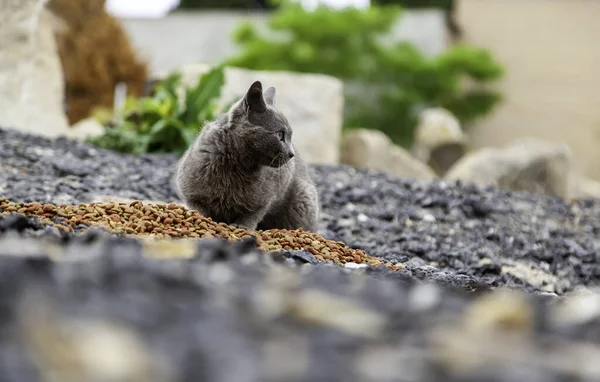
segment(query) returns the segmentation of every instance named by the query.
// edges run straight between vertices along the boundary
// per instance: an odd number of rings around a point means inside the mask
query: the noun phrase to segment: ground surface
[[[384,175],[339,167],[311,167],[324,210],[319,234],[399,265],[398,271],[382,265],[356,269],[319,262],[310,253],[291,251],[257,252],[254,241],[240,231],[237,245],[214,239],[155,242],[145,236],[127,237],[87,226],[80,221],[113,216],[114,212],[73,216],[75,229],[64,232],[46,223],[70,217],[56,215],[53,206],[30,206],[33,216],[0,210],[0,308],[0,381],[200,381],[215,382],[312,381],[450,381],[600,381],[600,296],[589,292],[565,299],[553,293],[527,293],[523,290],[564,292],[595,283],[599,270],[600,202],[588,201],[569,206],[558,200],[440,183],[418,184]],[[178,202],[170,183],[175,158],[167,156],[129,157],[62,140],[51,141],[0,130],[0,196],[14,201],[75,204],[121,197]],[[166,226],[172,210],[168,205],[155,214]],[[62,215],[77,212],[88,206],[60,207]],[[511,286],[515,293],[500,292],[493,286]],[[143,210],[127,211],[127,222]],[[211,222],[201,232],[218,230]]]
[[[600,352],[597,314],[589,315],[590,307],[599,308],[598,295],[583,297],[567,306],[556,297],[514,294],[481,294],[460,292],[417,283],[412,278],[396,277],[386,268],[351,271],[332,265],[313,266],[287,261],[285,256],[266,256],[243,243],[233,246],[216,241],[203,240],[191,249],[189,259],[154,259],[169,252],[167,248],[93,231],[61,241],[50,235],[44,239],[22,237],[4,223],[0,243],[0,303],[4,312],[0,329],[0,380],[13,382],[62,381],[255,381],[546,381],[600,380],[597,362]]]
[[[421,184],[383,174],[356,170],[348,167],[312,166],[310,171],[319,189],[322,211],[319,233],[327,239],[344,242],[350,247],[364,250],[369,255],[406,266],[405,272],[420,279],[437,280],[448,284],[469,288],[480,286],[504,286],[561,294],[580,285],[594,284],[600,274],[600,200],[586,200],[569,205],[559,199],[538,197],[530,194],[509,193],[439,182]],[[0,129],[0,196],[14,201],[75,204],[93,201],[101,197],[120,197],[168,202],[179,202],[171,181],[176,160],[173,156],[155,156],[135,157],[117,154],[78,143],[60,139],[53,141]]]

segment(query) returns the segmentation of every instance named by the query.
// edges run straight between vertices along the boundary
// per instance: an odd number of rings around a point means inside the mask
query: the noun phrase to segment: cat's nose
[[[295,156],[294,152],[289,151],[291,152],[288,153],[288,156],[290,159],[294,157]]]

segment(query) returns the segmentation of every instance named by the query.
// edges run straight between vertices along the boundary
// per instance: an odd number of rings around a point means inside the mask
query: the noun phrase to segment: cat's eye
[[[279,132],[278,135],[279,140],[283,142],[284,140],[285,142],[285,133],[283,132]]]

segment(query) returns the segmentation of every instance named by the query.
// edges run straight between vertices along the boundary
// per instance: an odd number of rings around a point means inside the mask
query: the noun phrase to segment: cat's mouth
[[[267,167],[277,168],[281,167],[286,164],[290,161],[291,157],[290,157],[286,155],[282,154],[278,155],[270,161],[270,163]]]

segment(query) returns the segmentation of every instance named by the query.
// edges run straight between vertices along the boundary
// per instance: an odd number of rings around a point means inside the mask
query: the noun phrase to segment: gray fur
[[[303,229],[315,232],[317,228],[319,209],[317,189],[307,173],[306,165],[292,144],[292,130],[285,116],[274,108],[275,88],[271,87],[263,93],[261,83],[257,81],[251,85],[246,95],[216,120],[207,124],[179,162],[176,177],[177,186],[180,196],[189,207],[216,221],[234,225],[248,229]]]

